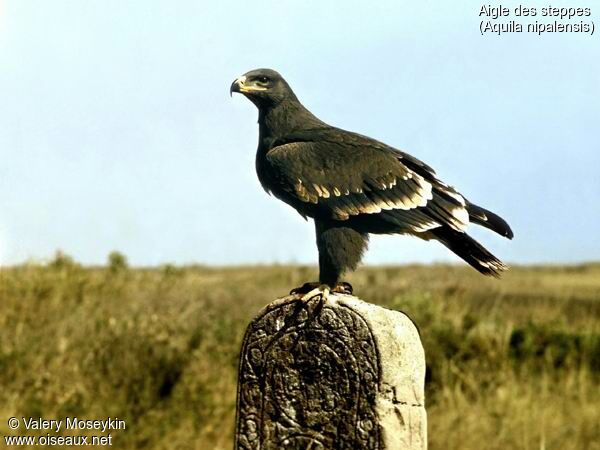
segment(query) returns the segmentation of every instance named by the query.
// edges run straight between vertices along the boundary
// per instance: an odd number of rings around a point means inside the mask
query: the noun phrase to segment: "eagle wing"
[[[359,215],[375,215],[397,226],[399,230],[419,233],[445,225],[449,226],[458,231],[463,231],[470,222],[464,199],[459,193],[439,180],[432,168],[413,157],[367,137],[337,129],[308,132],[276,141],[266,155],[271,170],[270,176],[274,184],[271,188],[274,192],[279,188],[293,198],[307,204],[313,204],[319,213],[335,220],[343,221]]]

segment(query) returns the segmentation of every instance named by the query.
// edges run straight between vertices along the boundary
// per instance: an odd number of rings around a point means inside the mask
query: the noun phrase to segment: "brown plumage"
[[[259,69],[247,73],[232,83],[231,91],[242,93],[257,106],[259,113],[259,142],[256,159],[257,173],[264,188],[297,210],[303,217],[314,219],[319,253],[320,282],[335,287],[345,271],[355,269],[367,247],[369,234],[408,234],[427,240],[437,240],[483,274],[497,276],[507,266],[464,232],[472,222],[510,238],[514,236],[507,223],[497,215],[468,201],[457,190],[441,181],[432,168],[410,155],[371,138],[330,126],[319,120],[301,104],[287,83],[277,72],[267,69]]]

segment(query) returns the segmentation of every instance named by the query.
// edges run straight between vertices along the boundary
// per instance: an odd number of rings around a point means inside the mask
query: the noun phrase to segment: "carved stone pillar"
[[[405,314],[366,303],[352,296],[331,294],[324,303],[318,296],[305,303],[292,296],[276,300],[264,308],[247,329],[242,348],[238,384],[237,417],[235,449],[262,450],[299,449],[324,450],[371,450],[378,449],[401,450],[423,450],[427,448],[424,397],[425,358],[417,329]]]

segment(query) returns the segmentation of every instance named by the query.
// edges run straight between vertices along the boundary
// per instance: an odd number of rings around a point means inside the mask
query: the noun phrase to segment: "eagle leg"
[[[321,283],[331,286],[331,291],[335,293],[347,294],[351,295],[353,291],[352,287],[348,282],[339,281],[344,272],[356,269],[368,244],[368,234],[359,232],[336,222],[315,219],[316,241],[319,254],[319,279]]]

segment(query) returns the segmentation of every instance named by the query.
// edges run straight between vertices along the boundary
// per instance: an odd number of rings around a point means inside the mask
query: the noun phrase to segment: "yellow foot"
[[[332,290],[333,293],[337,293],[351,295],[353,294],[353,288],[351,284],[347,282],[340,282],[336,284],[336,285]]]
[[[312,298],[320,297],[319,301],[323,302],[326,301],[329,295],[330,291],[330,287],[324,284],[317,287],[308,292],[301,296],[300,300],[305,302],[309,302]]]
[[[326,291],[327,291],[327,295],[330,292],[342,294],[352,295],[353,291],[353,288],[351,284],[346,282],[342,282],[338,283],[332,289],[329,285],[318,282],[308,282],[303,285],[290,291],[290,295],[302,295],[302,300],[307,300],[315,295],[319,295]]]
[[[295,288],[290,291],[290,295],[305,294],[317,288],[323,284],[319,282],[307,282],[302,285],[302,286]]]

